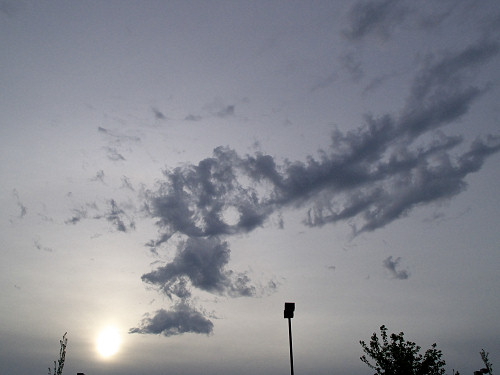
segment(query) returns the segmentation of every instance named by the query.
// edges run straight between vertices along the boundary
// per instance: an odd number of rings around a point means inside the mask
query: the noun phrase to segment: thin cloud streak
[[[362,39],[368,35],[374,34],[385,39],[389,36],[390,32],[397,25],[403,22],[409,12],[409,8],[403,5],[401,1],[395,0],[386,0],[382,1],[361,1],[355,4],[351,9],[349,15],[349,27],[344,30],[344,36],[353,41]]]

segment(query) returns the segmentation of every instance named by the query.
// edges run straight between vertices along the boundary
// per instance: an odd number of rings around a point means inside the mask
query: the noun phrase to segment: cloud
[[[72,224],[74,225],[80,222],[81,220],[89,218],[88,209],[97,213],[89,217],[97,220],[104,219],[113,225],[116,230],[122,232],[128,232],[135,229],[135,222],[129,216],[123,208],[119,207],[117,203],[114,199],[109,199],[106,203],[108,207],[104,210],[100,209],[96,203],[87,203],[83,208],[73,209],[74,215],[65,221],[66,224]]]
[[[160,182],[156,189],[145,192],[146,202],[150,216],[158,219],[157,224],[162,230],[162,239],[167,240],[175,233],[180,233],[192,237],[201,237],[227,235],[251,231],[262,224],[270,212],[258,202],[255,190],[250,187],[245,187],[238,179],[238,175],[246,171],[248,160],[241,159],[236,152],[228,148],[219,147],[214,150],[214,156],[203,160],[197,165],[191,165],[164,172],[165,180]],[[237,217],[232,223],[228,222],[224,214],[232,210]]]
[[[407,270],[398,270],[399,264],[401,260],[400,256],[394,260],[392,256],[387,257],[383,262],[384,269],[385,268],[390,271],[390,272],[394,279],[404,280],[409,278],[409,274]]]
[[[105,183],[104,180],[105,175],[103,170],[98,170],[100,171],[97,171],[95,176],[90,179],[90,181],[95,182],[100,182],[104,184]]]
[[[305,211],[304,225],[312,227],[348,221],[352,224],[354,236],[379,229],[408,214],[415,208],[449,199],[467,189],[466,176],[480,170],[488,156],[500,151],[500,136],[488,135],[467,144],[462,136],[445,134],[444,127],[462,118],[487,89],[470,84],[471,73],[500,53],[498,44],[486,41],[480,41],[457,52],[440,56],[430,55],[415,76],[404,105],[399,112],[376,116],[366,115],[364,121],[357,129],[346,132],[333,131],[330,149],[320,150],[317,157],[310,156],[304,161],[281,161],[260,151],[252,155],[241,155],[229,147],[216,147],[211,156],[193,164],[165,170],[163,177],[154,187],[144,192],[145,215],[157,221],[158,237],[147,244],[156,252],[174,236],[183,238],[173,259],[142,276],[144,282],[154,286],[172,299],[179,300],[180,306],[188,305],[195,289],[214,294],[232,297],[256,295],[256,289],[247,275],[229,270],[230,252],[227,238],[262,227],[273,214],[280,214],[283,209],[301,209]],[[397,270],[399,259],[388,257],[383,264],[398,278],[408,278],[408,272]],[[200,319],[189,310],[178,309],[175,314]],[[161,312],[160,317],[168,316],[167,312]]]
[[[461,5],[460,2],[455,2],[453,1],[448,4],[444,2],[437,2],[433,5],[436,5],[436,8],[431,8],[424,13],[420,14],[417,20],[417,25],[422,29],[434,29],[442,24],[453,12],[455,8]]]
[[[168,311],[163,309],[156,311],[153,317],[146,316],[137,328],[131,328],[128,333],[155,334],[161,334],[165,336],[179,335],[188,332],[209,335],[213,330],[213,323],[209,320],[200,312],[188,304],[183,302],[175,305],[172,310]]]
[[[105,128],[99,126],[98,128],[98,132],[103,135],[107,137],[110,141],[116,145],[120,145],[124,142],[134,142],[132,143],[140,142],[140,137],[123,134],[120,132],[115,131]]]
[[[130,180],[127,176],[122,176],[121,180],[122,182],[121,188],[128,189],[128,190],[135,191],[135,190]]]
[[[155,119],[160,120],[165,120],[166,118],[166,116],[160,111],[157,108],[153,107],[152,106],[152,110],[154,114],[155,118]]]
[[[198,121],[202,120],[202,117],[203,116],[190,114],[185,117],[186,122],[187,121]]]
[[[367,94],[372,93],[375,91],[385,82],[392,77],[389,75],[385,75],[383,76],[377,77],[371,80],[366,86],[363,91],[363,95]]]
[[[373,34],[386,39],[394,27],[404,21],[410,10],[399,0],[385,0],[381,1],[360,1],[353,5],[348,15],[349,25],[342,33],[350,40],[360,40],[369,35]]]
[[[170,298],[174,295],[180,298],[186,298],[192,296],[189,290],[188,282],[194,287],[217,295],[242,296],[252,296],[256,294],[254,286],[249,285],[249,279],[245,273],[236,273],[225,268],[230,258],[230,251],[227,242],[223,242],[216,238],[190,238],[186,241],[181,243],[178,247],[176,256],[172,261],[141,277],[144,282],[158,286]]]
[[[74,209],[72,210],[74,214],[70,219],[65,220],[65,223],[68,224],[72,224],[74,225],[81,221],[83,219],[87,218],[87,212],[86,210],[82,208],[83,209]]]
[[[327,88],[334,84],[338,78],[338,76],[337,72],[332,72],[332,73],[325,77],[323,77],[319,79],[311,86],[310,91],[311,92],[315,92],[315,91]],[[287,126],[289,122],[287,118]]]
[[[12,194],[17,205],[20,211],[19,214],[18,218],[22,219],[23,218],[26,216],[27,212],[27,208],[21,201],[19,197],[18,191],[15,189],[13,189]]]
[[[352,53],[348,53],[340,57],[340,61],[342,68],[348,72],[353,82],[359,82],[363,78],[364,74],[361,64],[361,62],[356,60]]]
[[[43,246],[37,238],[36,240],[35,238],[34,243],[36,249],[48,252],[53,252],[53,249],[49,247]]]
[[[228,105],[216,113],[216,116],[222,118],[228,117],[234,115],[235,111],[235,106],[233,105]]]
[[[105,147],[105,151],[106,149],[108,159],[112,161],[124,161],[126,160],[124,156],[118,152],[116,148],[109,147]]]
[[[135,229],[135,225],[134,221],[130,219],[123,209],[119,208],[115,200],[113,199],[108,201],[109,206],[109,210],[103,215],[107,221],[114,225],[115,229],[122,232],[126,232]],[[101,218],[101,216],[94,217],[97,219]]]

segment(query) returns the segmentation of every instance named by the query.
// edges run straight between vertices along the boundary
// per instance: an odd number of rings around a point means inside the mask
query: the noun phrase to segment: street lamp
[[[285,302],[284,317],[286,319],[288,319],[289,337],[290,357],[291,375],[294,375],[293,364],[293,358],[292,341],[291,320],[294,317],[295,303],[291,303],[287,302],[286,304]]]

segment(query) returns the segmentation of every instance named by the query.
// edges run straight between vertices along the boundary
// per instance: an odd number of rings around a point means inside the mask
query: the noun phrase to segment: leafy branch
[[[64,367],[66,351],[67,343],[67,337],[66,339],[67,332],[66,332],[60,341],[60,346],[59,359],[58,361],[54,361],[54,367],[53,374],[50,367],[48,369],[48,375],[62,375],[63,367]]]
[[[480,353],[482,361],[484,362],[485,368],[486,369],[482,369],[481,372],[486,373],[492,375],[492,365],[488,358],[489,353],[482,349]],[[484,371],[485,370],[487,371]]]

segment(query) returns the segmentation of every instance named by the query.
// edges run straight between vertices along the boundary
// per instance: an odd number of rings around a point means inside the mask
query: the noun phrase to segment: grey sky
[[[294,324],[296,373],[366,375],[358,342],[366,339],[383,324],[425,347],[436,341],[450,369],[469,374],[481,366],[479,349],[490,351],[493,364],[499,362],[497,274],[499,263],[498,206],[499,158],[500,6],[494,1],[377,1],[164,1],[49,2],[0,0],[1,85],[0,96],[0,164],[2,212],[1,286],[0,373],[30,373],[43,370],[56,358],[60,336],[69,333],[67,373],[133,374],[138,373],[274,374],[288,372],[287,326],[281,314],[285,300],[297,303]],[[123,343],[117,355],[105,361],[96,354],[94,342],[100,330],[109,325],[119,328]]]

